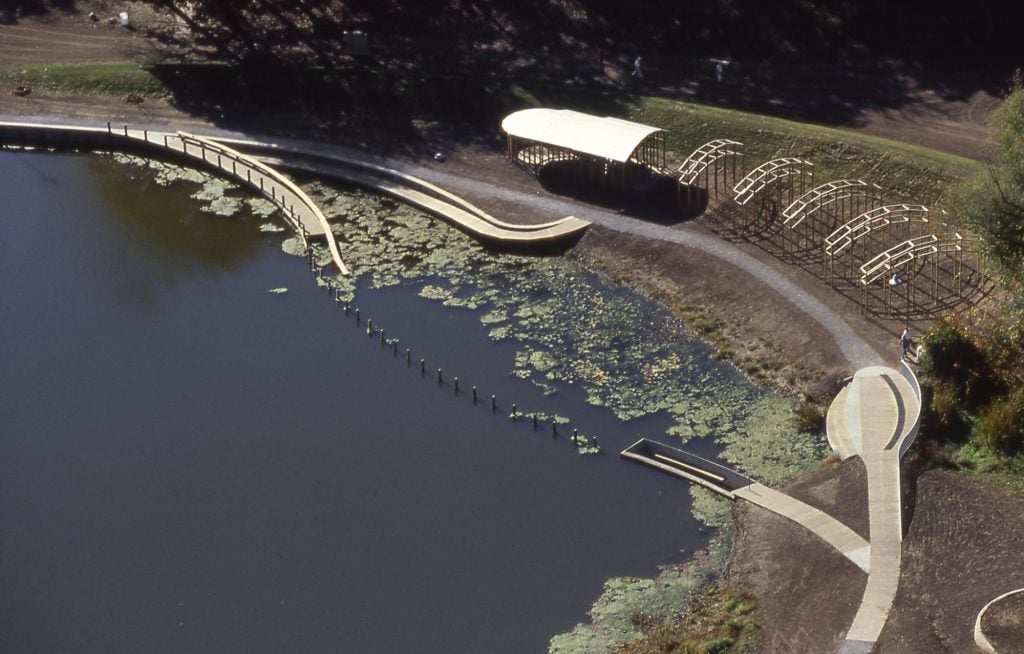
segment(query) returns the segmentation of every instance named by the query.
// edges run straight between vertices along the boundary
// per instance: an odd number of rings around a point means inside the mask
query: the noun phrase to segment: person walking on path
[[[912,339],[909,330],[909,325],[903,331],[900,338],[900,354],[901,360],[905,360],[907,357],[909,349],[912,343]]]
[[[639,55],[634,62],[634,68],[630,76],[638,80],[643,78],[642,68],[641,67],[642,63],[642,59]]]

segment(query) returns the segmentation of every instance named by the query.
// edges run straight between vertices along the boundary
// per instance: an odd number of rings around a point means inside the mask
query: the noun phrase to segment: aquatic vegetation
[[[262,218],[268,218],[278,210],[276,205],[270,201],[262,197],[250,197],[245,200],[251,213],[255,216]],[[283,231],[283,227],[278,231]]]
[[[775,483],[815,466],[827,449],[823,436],[798,433],[793,427],[794,401],[757,386],[738,368],[717,358],[709,343],[691,338],[685,325],[666,307],[586,272],[566,257],[540,257],[489,251],[464,234],[412,208],[373,194],[312,182],[303,187],[333,221],[331,228],[353,275],[316,278],[319,285],[332,287],[344,302],[352,302],[361,281],[374,288],[409,284],[423,298],[475,312],[491,339],[514,344],[517,350],[510,373],[527,381],[549,395],[570,384],[582,388],[589,403],[609,409],[623,422],[657,414],[672,416],[672,426],[665,435],[682,443],[695,438],[712,437],[723,446],[720,458],[758,480]],[[709,582],[722,568],[731,541],[732,523],[727,502],[694,487],[692,512],[714,532],[702,555],[685,564],[665,567],[656,579],[610,579],[591,612],[592,623],[552,639],[551,652],[602,652],[639,637],[638,613],[656,621],[677,614],[694,590]],[[231,192],[231,184],[206,179],[194,195],[215,211],[270,210],[247,201],[214,203]],[[301,238],[285,231],[281,251],[293,256],[307,257]],[[518,412],[525,420],[534,415],[546,424],[567,425],[568,417],[535,412],[524,405]],[[312,258],[324,267],[332,261],[325,246],[312,242]],[[595,454],[590,435],[577,434],[577,452]],[[159,169],[156,175],[178,174]]]
[[[179,183],[187,183],[200,186],[190,196],[200,203],[200,210],[206,213],[228,217],[240,215],[251,215],[263,218],[269,217],[277,209],[272,203],[235,183],[199,170],[148,158],[121,153],[116,153],[109,155],[116,161],[124,165],[145,170],[150,174],[153,182],[161,186],[169,186]]]
[[[727,557],[732,536],[732,520],[728,501],[700,487],[690,486],[694,515],[716,529],[707,546],[686,563],[662,567],[657,577],[650,579],[635,577],[612,578],[606,582],[602,593],[589,612],[591,619],[590,624],[578,624],[572,631],[552,637],[549,647],[549,654],[610,654],[623,645],[642,637],[644,623],[656,622],[678,615],[695,592],[718,578]]]
[[[494,340],[517,343],[518,349],[511,374],[528,381],[550,395],[562,384],[580,385],[591,404],[609,408],[623,422],[662,412],[672,415],[674,424],[667,434],[682,441],[710,435],[725,446],[722,458],[742,471],[768,483],[780,481],[812,467],[826,452],[823,437],[798,433],[789,425],[796,406],[791,400],[759,387],[732,364],[716,360],[710,344],[688,337],[686,327],[670,310],[623,287],[612,285],[584,271],[566,257],[538,257],[488,251],[464,234],[412,208],[363,191],[337,189],[315,181],[304,188],[330,217],[344,217],[331,225],[356,279],[367,277],[374,288],[405,284],[417,286],[421,297],[477,311],[482,326]],[[305,256],[297,238],[287,238],[282,247],[289,254]],[[319,249],[316,257],[326,264],[326,250]],[[350,293],[354,281],[343,290]]]
[[[668,308],[585,272],[565,257],[537,257],[488,251],[463,234],[411,208],[359,191],[340,191],[315,182],[304,188],[332,216],[345,216],[331,227],[356,277],[367,277],[374,288],[403,284],[419,286],[418,295],[450,306],[472,308],[492,339],[518,345],[511,373],[552,394],[565,383],[582,387],[590,404],[609,408],[623,422],[663,412],[671,416],[674,422],[666,435],[682,442],[710,436],[724,447],[719,456],[730,465],[762,482],[776,483],[815,467],[828,449],[823,436],[799,433],[792,425],[796,402],[756,385],[734,365],[718,360],[710,344],[687,336],[687,328]],[[591,623],[552,638],[550,652],[607,652],[640,636],[637,614],[656,621],[678,614],[692,593],[712,580],[724,566],[733,533],[729,502],[702,489],[691,488],[694,516],[714,529],[712,537],[700,556],[685,564],[665,567],[656,579],[622,578],[609,580],[591,612]],[[593,453],[588,436],[579,435],[579,452]],[[539,422],[565,424],[567,419],[539,414]],[[526,406],[521,411],[522,416],[533,415]]]

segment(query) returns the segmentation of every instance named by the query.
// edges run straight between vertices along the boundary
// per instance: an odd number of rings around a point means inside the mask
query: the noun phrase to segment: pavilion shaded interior
[[[512,113],[503,120],[502,127],[507,136],[507,153],[509,158],[536,175],[549,164],[557,164],[559,169],[566,170],[577,180],[616,189],[642,191],[671,173],[665,164],[666,152],[665,131],[659,128],[610,117],[600,117],[565,109],[532,108]]]

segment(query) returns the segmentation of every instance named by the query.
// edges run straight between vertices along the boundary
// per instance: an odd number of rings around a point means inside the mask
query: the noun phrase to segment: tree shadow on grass
[[[536,87],[529,91],[498,74],[502,62],[495,60],[456,72],[444,73],[350,61],[329,70],[320,67],[283,65],[266,62],[259,65],[170,63],[152,65],[149,70],[168,90],[175,107],[224,127],[244,127],[282,134],[300,132],[355,145],[370,145],[381,151],[425,154],[431,152],[437,141],[497,145],[501,119],[507,114],[536,102],[556,106],[572,106],[622,116],[629,95],[596,94],[589,90]]]

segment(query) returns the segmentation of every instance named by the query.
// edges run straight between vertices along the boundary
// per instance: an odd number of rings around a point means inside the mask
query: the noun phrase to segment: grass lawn
[[[133,94],[149,98],[164,97],[170,94],[164,83],[154,75],[151,67],[122,62],[118,63],[44,64],[0,67],[0,87],[12,87],[24,83],[35,89],[61,94],[88,95],[106,95],[120,97]]]

